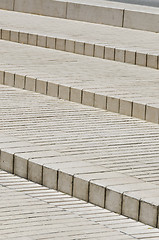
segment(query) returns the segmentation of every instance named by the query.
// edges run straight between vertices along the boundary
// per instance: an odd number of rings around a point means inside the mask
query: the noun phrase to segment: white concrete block
[[[67,173],[68,172],[59,171],[58,176],[58,190],[62,192],[67,193],[67,194],[72,195],[72,188],[73,180],[73,176]]]
[[[114,212],[121,214],[122,198],[122,196],[120,192],[114,191],[110,188],[108,187],[106,190],[106,197],[105,208]]]
[[[94,56],[100,58],[104,58],[104,54],[105,48],[103,45],[95,45],[95,47]]]
[[[115,60],[115,48],[114,47],[106,46],[105,47],[105,54],[104,58],[110,60]]]
[[[147,105],[146,108],[146,120],[151,122],[158,123],[159,123],[159,109],[156,107],[151,106]]]
[[[66,7],[67,3],[65,2],[56,1],[48,0],[15,0],[14,11],[25,12],[29,13],[33,13],[41,15],[51,16],[56,17],[66,18]]]
[[[71,88],[71,90],[70,101],[74,102],[81,103],[82,99],[81,100],[82,94],[82,90],[80,89],[75,88]]]
[[[125,62],[125,50],[124,49],[120,49],[116,48],[115,51],[115,61],[124,62]]]
[[[35,89],[36,79],[32,77],[26,76],[26,78],[25,89],[31,91],[35,91]]]
[[[135,64],[136,62],[136,52],[131,50],[126,50],[125,55],[125,61],[126,63]]]
[[[157,69],[158,67],[158,55],[156,54],[157,55],[153,54],[148,54],[147,57],[147,67],[149,67]]]
[[[38,35],[37,38],[37,46],[42,47],[46,47],[46,36]]]
[[[75,51],[75,41],[71,40],[67,40],[66,38],[66,49],[64,49],[68,52],[70,52],[74,53]]]
[[[125,100],[121,99],[120,100],[120,111],[119,109],[120,114],[127,115],[128,116],[132,116],[132,102],[130,101]]]
[[[56,38],[56,49],[59,50],[65,51],[66,40],[64,39]]]
[[[113,97],[109,97],[108,95],[107,100],[107,110],[110,111],[118,113],[119,111],[119,99]]]
[[[55,83],[51,82],[48,82],[48,84],[47,95],[55,97],[58,97],[59,95],[59,85]]]
[[[15,74],[9,72],[5,72],[5,78],[4,83],[5,85],[14,86],[15,82]]]
[[[70,87],[62,85],[59,85],[59,98],[66,100],[68,100],[69,102],[70,98]]]
[[[47,48],[55,49],[55,46],[56,38],[52,37],[47,37]]]
[[[145,66],[147,65],[147,53],[145,53],[137,52],[136,55],[136,65]]]
[[[123,195],[122,210],[122,214],[125,216],[129,217],[133,219],[138,220],[139,212],[139,200],[125,195]]]
[[[99,94],[95,94],[95,98],[94,107],[101,108],[102,109],[106,109],[106,103],[107,99],[105,95]]]
[[[103,208],[104,208],[105,202],[105,191],[106,191],[105,187],[101,186],[102,185],[97,184],[93,181],[91,182],[90,183],[89,197],[89,201],[94,204]]]
[[[83,55],[84,54],[84,50],[85,46],[84,42],[79,42],[75,41],[75,53]]]
[[[19,155],[21,154],[15,154],[14,159],[14,173],[19,176],[27,179],[28,177],[28,159],[21,156]]]
[[[157,210],[158,206],[154,205],[153,203],[147,202],[143,200],[142,202],[141,200],[140,210],[139,221],[143,222],[145,224],[152,225],[150,226],[156,227],[157,223]]]
[[[139,103],[133,102],[133,115],[132,113],[133,117],[134,117],[144,120],[145,120],[145,119],[146,115],[145,117],[146,111],[146,105],[145,105],[141,103]]]
[[[96,6],[89,5],[85,4],[74,3],[68,2],[67,14],[67,18],[77,20],[89,22],[96,23],[111,25],[116,26],[122,26],[123,10],[121,9]]]
[[[83,200],[86,201],[88,201],[88,181],[85,180],[78,177],[74,177],[73,184],[73,196]]]
[[[1,32],[1,37],[4,41],[5,40],[9,41],[10,39],[10,37],[11,31],[6,29],[2,29]]]
[[[38,164],[38,163],[31,160],[29,160],[28,165],[28,179],[39,184],[42,184],[42,180],[43,172],[42,165]]]
[[[23,32],[19,32],[19,43],[28,44],[28,33]]]
[[[49,188],[54,189],[56,190],[57,188],[57,170],[44,166],[43,167],[43,185]]]
[[[4,71],[0,71],[0,84],[4,84],[4,78],[5,72]]]
[[[14,0],[1,0],[0,3],[0,8],[2,9],[9,10],[13,10],[14,2]]]
[[[37,37],[39,37],[35,34],[33,34],[29,33],[28,36],[28,44],[31,45],[36,46],[37,44]]]
[[[89,106],[94,106],[94,104],[95,94],[89,91],[83,90],[82,100],[82,104]]]
[[[36,91],[37,93],[46,94],[47,84],[47,82],[39,79],[37,79],[36,82]]]
[[[6,150],[1,149],[0,160],[0,167],[1,169],[6,171],[12,173],[14,172],[14,168],[13,164],[14,160],[14,152],[10,151],[11,150],[5,149]]]
[[[94,56],[95,45],[91,43],[85,43],[85,53],[84,54],[88,56]]]
[[[25,76],[20,75],[16,74],[15,75],[15,87],[19,88],[24,89],[25,83]]]
[[[19,32],[15,31],[11,31],[10,36],[10,40],[13,42],[19,42]]]

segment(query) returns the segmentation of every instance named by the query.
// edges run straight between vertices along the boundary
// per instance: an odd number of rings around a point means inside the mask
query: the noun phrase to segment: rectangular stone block
[[[66,18],[66,7],[67,3],[65,2],[56,1],[48,0],[15,0],[14,9],[14,11],[31,13],[35,13],[36,14],[49,16],[56,17]]]
[[[139,103],[133,102],[133,117],[139,118],[140,119],[145,120],[145,119],[146,115],[145,117],[146,111],[146,105],[145,105],[141,103]]]
[[[91,92],[84,90],[83,91],[82,100],[82,104],[89,106],[94,106],[94,104],[95,94]]]
[[[70,101],[80,103],[82,102],[82,98],[81,100],[82,96],[82,90],[80,89],[75,88],[71,88],[71,90]]]
[[[11,31],[10,36],[10,40],[13,42],[19,42],[19,32],[15,31]]]
[[[95,99],[94,106],[98,108],[105,109],[106,109],[106,103],[107,99],[105,95],[99,94],[95,94]]]
[[[120,114],[127,115],[128,116],[132,116],[132,102],[130,101],[125,100],[121,99],[120,100],[120,111],[119,109]]]
[[[67,14],[67,18],[70,19],[83,21],[95,23],[111,25],[116,26],[122,26],[123,12],[123,10],[118,8],[112,8],[105,6],[106,7],[101,7],[97,5],[96,6],[84,4],[74,3],[68,2]]]
[[[59,98],[66,100],[68,100],[69,102],[70,98],[70,87],[62,85],[59,85]]]
[[[14,73],[6,72],[5,71],[5,75],[4,84],[10,86],[14,86],[15,82],[15,74]]]
[[[4,29],[2,29],[1,32],[1,37],[4,41],[5,40],[9,41],[10,39],[10,30]]]
[[[39,184],[42,184],[42,180],[43,172],[42,165],[38,164],[39,163],[32,161],[34,160],[29,160],[28,165],[28,179]]]
[[[132,64],[136,64],[136,52],[131,50],[126,50],[125,55],[125,62],[128,63]]]
[[[42,47],[46,47],[46,36],[38,35],[37,38],[37,46]]]
[[[74,177],[66,172],[64,172],[60,170],[59,169],[58,176],[58,190],[62,192],[66,193],[72,196],[73,178]]]
[[[111,211],[121,214],[122,200],[122,194],[120,192],[114,191],[110,188],[112,187],[108,187],[106,190],[106,195],[105,208]]]
[[[136,65],[145,66],[147,65],[147,54],[145,53],[137,52],[136,55]]]
[[[75,41],[75,52],[76,54],[80,54],[83,55],[84,53],[84,49],[85,47],[84,42],[79,42]]]
[[[28,44],[31,45],[36,46],[37,44],[37,40],[38,36],[35,34],[30,34],[29,32],[28,37]]]
[[[50,168],[45,166],[43,166],[43,185],[49,188],[57,190],[57,170],[55,169]]]
[[[71,52],[74,53],[75,51],[75,41],[71,40],[66,40],[66,50],[67,52]]]
[[[52,37],[47,37],[47,48],[55,49],[55,46],[56,38]]]
[[[58,97],[59,95],[59,85],[55,83],[51,82],[48,82],[47,96],[48,95],[54,97]]]
[[[118,113],[119,111],[119,99],[118,98],[110,97],[108,95],[107,100],[107,110],[110,111]]]
[[[159,19],[159,15],[156,13],[152,11],[152,7],[149,11],[145,10],[143,11],[138,10],[140,11],[130,10],[125,10],[124,18],[124,22],[123,26],[127,28],[137,29],[149,31],[155,32],[159,32],[159,27],[158,23]]]
[[[146,108],[146,120],[150,122],[157,123],[159,123],[159,109],[156,107],[151,106],[147,105]]]
[[[104,58],[104,53],[105,47],[102,45],[95,45],[95,47],[94,56],[100,58]]]
[[[14,0],[1,0],[0,3],[0,8],[6,10],[13,10],[14,2]]]
[[[17,153],[16,155],[15,153],[14,160],[14,173],[19,176],[27,179],[28,177],[28,159],[21,156]]]
[[[46,94],[47,86],[47,82],[39,79],[37,79],[36,82],[36,91],[37,93]]]
[[[142,200],[140,206],[140,210],[139,221],[144,222],[142,223],[147,224],[151,226],[156,227],[157,223],[157,211],[158,207],[157,205],[147,201]]]
[[[65,51],[66,40],[64,39],[56,38],[56,50],[60,50]]]
[[[106,46],[105,47],[105,54],[104,58],[110,60],[115,60],[115,48],[114,47]]]
[[[28,42],[28,33],[23,32],[19,32],[19,43],[27,44]]]
[[[88,181],[85,180],[77,177],[74,177],[73,184],[73,196],[83,200],[86,201],[88,201]]]
[[[34,91],[35,93],[35,89],[36,79],[32,77],[26,76],[26,78],[25,89],[30,91]]]
[[[149,67],[157,69],[158,67],[158,55],[156,54],[157,55],[153,54],[148,54],[147,57],[147,67]]]
[[[117,49],[116,47],[115,52],[115,61],[124,62],[125,62],[125,50],[123,49]]]
[[[139,200],[129,196],[125,195],[123,195],[122,210],[122,214],[125,216],[129,217],[138,221],[139,213]]]
[[[105,202],[105,197],[106,191],[105,187],[102,186],[96,183],[94,182],[96,181],[91,181],[90,184],[89,197],[89,201],[94,204],[103,208],[104,208]]]
[[[2,148],[0,158],[0,167],[1,169],[11,173],[14,173],[14,152],[10,151],[5,149],[4,151]]]
[[[25,83],[25,76],[20,75],[16,74],[15,75],[15,87],[19,88],[24,89]]]
[[[94,56],[95,45],[91,43],[85,43],[85,53],[84,54],[88,56]]]

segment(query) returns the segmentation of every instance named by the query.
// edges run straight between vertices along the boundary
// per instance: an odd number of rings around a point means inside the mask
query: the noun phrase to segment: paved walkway
[[[158,146],[159,126],[157,125],[138,120],[85,106],[30,92],[5,86],[0,86],[0,101],[1,105],[0,109],[1,159],[1,168],[37,182],[93,203],[119,213],[153,226],[157,226],[157,216],[159,189],[158,157],[159,155]]]
[[[1,59],[0,70],[22,75],[22,79],[16,79],[15,86],[35,91],[35,77],[39,80],[36,90],[42,93],[46,93],[46,82],[55,83],[52,88],[48,89],[48,94],[59,97],[68,100],[79,102],[81,102],[81,97],[83,97],[82,102],[84,104],[102,108],[115,112],[119,112],[126,115],[137,117],[158,123],[159,121],[159,116],[158,112],[159,102],[158,94],[159,90],[158,83],[158,71],[154,69],[150,69],[137,66],[127,65],[115,62],[67,53],[50,49],[38,48],[33,46],[21,45],[14,43],[1,40],[0,49],[0,54],[3,55],[3,59]],[[14,85],[14,76],[10,77],[6,74],[6,79],[5,84]],[[26,75],[34,78],[32,80],[28,80],[27,86],[24,86],[24,78]],[[71,100],[70,97],[70,87],[73,88],[71,94]],[[62,85],[58,91],[58,85]],[[94,92],[97,96],[94,99]],[[85,90],[82,94],[81,90]]]
[[[0,233],[1,239],[20,239],[24,240],[45,239],[62,239],[62,238],[70,240],[77,239],[104,239],[125,240],[138,239],[142,240],[151,239],[158,239],[159,235],[159,230],[135,221],[90,204],[76,198],[71,197],[68,195],[55,191],[34,183],[7,173],[0,170],[0,192],[1,200]]]

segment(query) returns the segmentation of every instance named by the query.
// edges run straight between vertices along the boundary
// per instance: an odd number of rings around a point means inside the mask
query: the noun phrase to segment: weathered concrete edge
[[[27,179],[47,187],[53,189],[60,191],[93,204],[117,213],[123,215],[140,222],[159,228],[158,220],[159,214],[159,206],[143,199],[129,196],[129,193],[127,196],[127,191],[123,192],[114,190],[112,186],[104,186],[96,183],[91,180],[82,179],[77,174],[73,174],[68,171],[53,167],[49,167],[42,164],[41,165],[29,158],[28,159],[20,156],[16,150],[12,149],[11,151],[6,149],[1,149],[0,156],[0,167],[1,169],[16,175]],[[150,213],[147,214],[147,207]],[[140,179],[139,183],[143,181]],[[21,151],[24,153],[24,150]]]
[[[107,7],[105,2],[104,6],[92,5],[88,2],[84,3],[54,0],[37,0],[0,0],[0,8],[9,10],[29,13],[55,17],[70,19],[74,20],[90,22],[94,23],[111,25],[116,26],[144,30],[155,32],[159,32],[159,28],[158,23],[159,16],[155,10],[154,12],[152,6],[150,11],[144,9],[139,11],[138,11],[132,7],[132,5],[130,9],[120,7],[119,3],[116,7],[113,4],[108,6]],[[86,14],[88,11],[90,14]],[[140,9],[142,8],[140,5]]]
[[[47,48],[54,49],[87,56],[105,59],[135,65],[147,67],[155,69],[159,69],[159,55],[155,53],[148,53],[148,51],[135,51],[130,49],[118,48],[114,46],[103,44],[96,44],[84,41],[77,41],[70,39],[59,38],[51,36],[41,35],[20,31],[16,31],[8,29],[0,29],[0,39],[9,41],[19,43],[35,46]]]

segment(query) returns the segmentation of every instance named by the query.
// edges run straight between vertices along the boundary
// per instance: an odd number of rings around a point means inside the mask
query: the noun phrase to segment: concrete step
[[[63,19],[46,17],[14,12],[0,10],[0,14],[1,18],[0,23],[0,39],[26,44],[33,45],[71,52],[83,55],[91,56],[116,61],[139,65],[158,69],[159,65],[158,34],[149,32],[122,28],[89,23]]]
[[[2,85],[0,88],[0,145],[1,152],[0,163],[1,170],[2,169],[54,189],[61,191],[70,195],[131,218],[150,225],[154,227],[158,227],[159,173],[158,168],[159,147],[158,146],[159,126],[154,124],[113,113],[78,104],[65,101],[55,98],[31,92]]]
[[[157,240],[159,235],[159,230],[114,213],[108,210],[95,206],[94,205],[54,190],[51,190],[45,187],[7,173],[3,171],[0,171],[0,184],[1,204],[2,204],[0,220],[1,224],[0,229],[0,234],[2,239],[22,239],[26,240],[45,239],[60,239],[64,238],[65,240],[82,239],[102,239],[109,240],[110,238],[113,240],[129,240],[138,239],[143,240],[150,239]]]
[[[24,89],[29,90],[75,102],[104,109],[122,114],[139,118],[150,122],[159,123],[159,101],[158,94],[159,90],[158,83],[158,70],[129,65],[125,66],[125,64],[86,56],[82,56],[50,49],[38,48],[34,46],[28,46],[1,40],[0,51],[2,56],[0,70],[1,70],[0,83]]]
[[[145,30],[155,32],[159,32],[159,10],[158,8],[143,6],[128,4],[124,3],[120,3],[102,0],[59,0],[61,1],[55,0],[0,0],[0,8],[15,11],[31,13],[42,15],[47,15],[47,16],[63,18],[89,22],[116,26],[121,27],[136,29]]]

